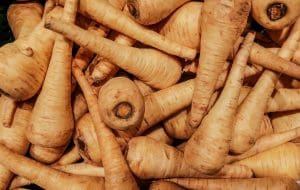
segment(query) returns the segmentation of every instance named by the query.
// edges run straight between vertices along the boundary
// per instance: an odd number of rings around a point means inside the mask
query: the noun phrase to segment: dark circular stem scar
[[[133,112],[133,108],[131,104],[127,102],[122,102],[118,104],[113,108],[113,111],[116,117],[117,117],[121,119],[128,119],[132,116]]]
[[[128,2],[127,6],[130,13],[134,18],[138,18],[140,14],[139,13],[138,9],[136,9],[136,8],[133,1],[128,1]]]
[[[270,4],[267,9],[267,13],[268,17],[271,21],[275,21],[280,19],[284,17],[286,15],[287,11],[287,6],[285,4],[281,3],[272,3],[274,4]]]

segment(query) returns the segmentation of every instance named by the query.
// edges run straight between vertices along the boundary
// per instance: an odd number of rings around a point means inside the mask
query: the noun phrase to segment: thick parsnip
[[[84,46],[98,54],[100,54],[126,71],[134,75],[138,78],[143,81],[147,84],[156,88],[165,88],[172,85],[178,81],[181,75],[181,67],[179,62],[175,58],[153,49],[137,49],[139,48],[128,47],[115,43],[110,40],[106,39],[87,31],[83,30],[76,26],[59,20],[54,18],[49,18],[45,26],[53,30],[62,34],[80,45]]]
[[[149,25],[157,23],[165,18],[172,13],[172,12],[185,3],[189,1],[190,0],[127,0],[127,5],[129,9],[131,15],[134,20],[141,24],[145,25]]]
[[[113,129],[122,130],[124,131],[130,129],[138,127],[142,122],[145,110],[145,106],[144,99],[138,88],[133,81],[125,77],[114,77],[105,83],[99,92],[98,98],[99,110],[100,114],[103,121],[107,126]]]
[[[188,141],[185,147],[184,153],[184,157],[187,163],[192,167],[206,174],[213,174],[220,170],[224,166],[227,153],[228,155],[231,137],[235,120],[235,116],[238,105],[238,99],[243,82],[244,72],[250,52],[255,36],[253,33],[248,33],[242,46],[235,58],[224,88],[221,93],[217,101],[208,114],[203,120],[200,126]]]
[[[0,89],[10,96],[16,100],[25,100],[30,98],[35,95],[42,85],[47,69],[50,58],[54,40],[56,34],[49,30],[44,28],[44,21],[41,21],[37,27],[32,31],[30,35],[20,38],[13,42],[5,45],[0,48],[0,81],[2,81],[0,84]],[[55,7],[49,14],[56,17],[60,17],[62,10],[60,7]]]
[[[196,54],[196,50],[183,46],[171,41],[151,30],[145,28],[138,24],[128,16],[120,10],[118,10],[112,6],[106,1],[100,0],[94,0],[91,7],[89,0],[81,0],[80,2],[79,11],[83,14],[108,27],[119,32],[124,34],[145,44],[161,50],[169,54],[178,56],[187,59],[191,60],[195,58]],[[57,0],[60,4],[64,4],[65,0]]]
[[[104,178],[90,177],[77,175],[67,174],[63,172],[53,169],[51,167],[44,165],[40,163],[18,154],[5,147],[4,145],[0,144],[0,149],[1,153],[0,158],[0,163],[5,167],[14,173],[20,176],[24,177],[43,188],[51,190],[55,190],[59,187],[66,190],[81,190],[100,189],[104,189]]]
[[[192,105],[188,120],[188,124],[196,128],[198,127],[201,121],[207,112],[207,108],[217,82],[218,77],[222,71],[222,67],[225,63],[236,41],[246,26],[247,20],[251,6],[251,0],[210,0],[203,3],[201,14],[201,18],[198,22],[201,20],[200,30],[201,29],[201,44],[199,64],[195,81],[195,88],[193,96]]]
[[[73,65],[72,70],[73,75],[76,79],[82,90],[88,105],[89,111],[91,115],[98,141],[102,156],[102,162],[105,172],[105,189],[127,189],[131,190],[139,189],[132,174],[122,154],[121,149],[114,135],[110,129],[105,126],[101,119],[97,103],[97,97],[88,83],[84,75],[80,69],[77,65]]]
[[[287,143],[282,145],[265,151],[246,159],[233,163],[235,164],[239,164],[247,166],[252,169],[256,177],[264,177],[279,176],[277,177],[285,176],[290,177],[296,180],[300,179],[299,169],[300,167],[300,163],[299,159],[300,153],[300,147],[292,143]]]
[[[300,9],[300,1],[298,0],[283,0],[279,1],[275,0],[263,0],[265,1],[257,0],[252,0],[252,17],[260,24],[264,27],[268,29],[278,30],[282,29],[287,26],[293,24],[299,15]]]
[[[22,103],[22,105],[18,106],[15,113],[15,117],[14,117],[10,128],[6,128],[2,125],[0,125],[0,143],[3,144],[13,150],[20,154],[24,155],[27,151],[29,147],[29,143],[26,137],[25,133],[27,129],[31,115],[32,106],[31,105],[26,103]],[[0,189],[6,189],[9,184],[9,183],[13,176],[13,173],[12,173],[2,165],[0,165]],[[3,101],[4,101],[3,97],[0,97],[0,109],[3,105]],[[1,115],[0,115],[1,118],[3,116]]]
[[[168,145],[162,142],[157,141],[149,137],[135,137],[130,140],[128,144],[127,156],[127,160],[130,167],[133,173],[138,177],[142,179],[154,179],[176,177],[189,177],[212,178],[248,178],[252,177],[252,173],[250,169],[246,167],[238,165],[225,165],[217,174],[213,175],[206,175],[194,169],[187,164],[184,160],[182,152],[174,147]]]
[[[55,41],[51,58],[45,80],[41,91],[35,103],[29,127],[27,133],[28,140],[37,148],[35,149],[31,149],[31,154],[37,161],[39,157],[37,150],[46,149],[59,147],[58,150],[64,150],[61,147],[67,146],[70,140],[74,127],[71,103],[71,74],[72,52],[72,42],[60,35],[57,35]],[[64,9],[62,19],[67,22],[74,23],[76,17],[78,2],[78,0],[67,0]],[[55,160],[50,160],[46,163],[50,163],[55,161],[64,153],[56,151],[57,155]],[[45,107],[47,108],[47,112],[45,112]]]
[[[243,189],[248,190],[264,190],[268,189],[277,190],[298,190],[299,188],[296,182],[293,180],[289,178],[285,178],[281,177],[282,178],[265,178],[243,179],[208,179],[186,178],[182,178],[168,179],[165,181],[169,181],[177,184],[185,188],[193,190],[211,190],[222,189],[239,190]]]

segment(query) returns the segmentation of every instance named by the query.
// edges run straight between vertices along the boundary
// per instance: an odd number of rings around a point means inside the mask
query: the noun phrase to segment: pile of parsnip
[[[140,189],[163,190],[201,189],[206,190],[290,190],[299,189],[296,182],[300,176],[300,0],[206,0],[202,1],[178,0],[48,0],[43,5],[37,1],[20,0],[10,5],[7,14],[8,21],[15,38],[14,42],[0,46],[0,190],[29,188],[33,184],[48,190],[133,190]]]

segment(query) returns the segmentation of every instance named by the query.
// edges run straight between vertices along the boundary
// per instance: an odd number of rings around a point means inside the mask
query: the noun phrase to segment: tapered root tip
[[[268,17],[271,21],[275,21],[280,19],[284,17],[286,15],[287,11],[287,6],[285,4],[281,3],[272,3],[274,4],[270,4],[267,9],[267,13]]]
[[[128,119],[132,116],[133,112],[133,109],[131,104],[127,102],[122,102],[120,103],[113,108],[113,113],[114,111],[115,116],[121,119]]]

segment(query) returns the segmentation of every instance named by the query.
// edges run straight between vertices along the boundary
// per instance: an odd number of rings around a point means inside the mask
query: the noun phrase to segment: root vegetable
[[[195,81],[195,88],[192,101],[192,105],[188,120],[188,124],[193,127],[197,128],[208,110],[207,109],[209,101],[214,91],[218,77],[222,73],[222,68],[234,46],[235,42],[241,34],[246,25],[251,5],[250,1],[233,0],[229,1],[215,0],[210,0],[203,3],[201,14],[201,27],[200,25],[201,33],[201,44],[199,64]]]
[[[102,165],[101,159],[102,159],[101,149],[99,148],[99,144],[97,139],[97,135],[94,128],[93,122],[91,117],[88,113],[81,117],[76,124],[76,131],[74,137],[74,143],[75,145],[78,149],[79,153],[84,160],[88,163],[93,163],[98,165]],[[117,140],[121,148],[121,150],[124,150],[127,145],[127,140],[123,138],[117,138]]]
[[[10,96],[16,100],[25,100],[30,98],[35,95],[40,88],[44,79],[47,69],[50,58],[54,40],[56,34],[51,31],[44,28],[44,23],[42,20],[37,27],[31,32],[31,34],[23,38],[20,38],[13,42],[5,45],[0,48],[0,58],[1,62],[0,67],[0,81],[4,81],[0,83],[0,89]],[[53,9],[49,14],[53,16],[59,17],[61,13],[61,8],[57,7],[58,8]]]
[[[44,150],[51,148],[66,146],[70,140],[73,130],[74,125],[71,104],[71,74],[72,52],[72,42],[60,35],[58,35],[55,40],[51,59],[44,83],[41,91],[35,103],[30,124],[28,129],[27,136],[28,140],[35,146],[35,150],[45,148]],[[65,5],[62,19],[67,22],[74,23],[76,17],[78,2],[77,0],[68,0]],[[40,156],[36,154],[39,152],[31,150],[32,155],[37,161]],[[64,153],[62,152],[55,152],[58,154],[58,158]],[[58,150],[64,150],[63,148],[59,148]],[[47,108],[47,112],[45,112],[45,107]],[[50,151],[53,153],[56,151]]]
[[[149,137],[135,137],[130,140],[128,144],[127,156],[127,160],[130,167],[133,173],[138,177],[142,179],[157,179],[161,178],[182,177],[189,177],[212,178],[250,178],[252,174],[251,170],[243,166],[237,165],[226,165],[216,174],[212,176],[206,175],[190,167],[184,160],[183,156],[183,152],[176,149],[176,148],[155,140]]]
[[[0,125],[0,143],[1,143],[20,154],[24,155],[29,147],[29,143],[27,139],[25,134],[31,115],[31,111],[32,107],[30,104],[24,103],[23,104],[23,105],[18,106],[15,113],[15,117],[14,117],[10,128],[6,128],[2,125]],[[14,175],[7,169],[2,165],[0,165],[0,189],[6,189],[9,184],[10,181]],[[4,102],[4,98],[2,96],[0,99],[0,108],[2,108]]]
[[[161,50],[169,54],[178,56],[186,59],[190,59],[190,60],[194,59],[196,55],[196,51],[190,48],[183,46],[171,41],[164,38],[163,36],[143,27],[138,24],[128,16],[110,5],[106,1],[98,0],[94,1],[93,5],[89,6],[89,0],[81,0],[80,2],[79,11],[85,15],[106,26],[121,33],[139,41],[145,44]],[[57,0],[60,4],[64,4],[65,0]],[[105,12],[106,14],[102,14]],[[115,63],[114,61],[111,62]]]
[[[82,90],[88,105],[89,111],[91,115],[98,141],[102,156],[102,161],[105,172],[105,189],[138,189],[138,187],[125,160],[123,156],[119,145],[114,135],[110,129],[105,126],[101,119],[97,103],[97,97],[88,83],[79,67],[73,64],[72,71],[73,75],[76,79]]]
[[[0,159],[0,163],[5,167],[14,173],[20,176],[24,177],[43,188],[51,190],[57,189],[59,187],[68,190],[73,190],[104,189],[104,180],[101,178],[83,176],[77,175],[67,174],[63,172],[53,169],[40,163],[18,154],[10,150],[1,144],[0,147],[1,152]]]
[[[8,23],[12,31],[15,38],[21,38],[29,35],[34,29],[41,21],[42,14],[43,12],[43,8],[40,3],[36,2],[28,2],[24,3],[21,3],[11,4],[8,9],[7,12],[7,17]]]
[[[284,190],[288,189],[291,190],[295,190],[299,189],[297,183],[293,180],[289,178],[285,178],[281,177],[283,178],[265,178],[243,179],[208,179],[186,178],[180,178],[170,179],[166,180],[177,184],[185,188],[187,188],[193,190],[208,190],[225,189],[238,190],[242,189],[253,190],[262,190],[269,189],[280,190]]]
[[[246,159],[233,163],[236,164],[241,164],[247,166],[252,169],[256,177],[262,177],[285,176],[290,177],[296,180],[300,178],[299,169],[300,165],[299,160],[300,150],[298,146],[292,143],[287,143],[282,145],[265,151]]]
[[[99,92],[98,98],[99,110],[100,114],[103,121],[108,127],[119,130],[126,130],[138,127],[141,123],[144,115],[145,107],[144,99],[138,88],[134,83],[134,82],[127,78],[123,77],[115,77],[106,82],[103,86]]]
[[[145,25],[149,25],[157,23],[165,18],[172,13],[172,12],[185,3],[189,1],[190,0],[169,0],[165,1],[161,0],[127,0],[127,5],[129,9],[132,18],[139,23]]]
[[[153,139],[164,143],[170,145],[172,144],[173,140],[172,138],[168,136],[168,135],[162,126],[159,125],[155,127],[144,135]]]
[[[149,190],[185,190],[185,189],[175,184],[175,183],[163,181],[158,181],[151,183],[151,184],[149,188]]]
[[[172,85],[177,82],[181,75],[181,67],[179,62],[175,58],[162,53],[156,50],[152,49],[139,49],[125,46],[118,44],[87,31],[83,30],[76,26],[59,20],[54,18],[49,18],[46,25],[47,28],[50,28],[62,34],[80,45],[82,45],[98,54],[100,54],[126,71],[134,75],[143,81],[147,84],[156,88],[165,88]],[[160,64],[163,62],[165,64]]]
[[[236,121],[234,127],[230,149],[232,153],[240,154],[246,151],[252,147],[257,139],[259,135],[259,128],[263,118],[264,113],[266,109],[268,101],[274,89],[280,75],[269,70],[265,70],[247,97],[239,107],[236,117]],[[294,28],[293,28],[289,37],[284,43],[278,53],[278,56],[289,61],[292,57],[297,46],[300,38],[300,21],[299,24],[295,24]]]
[[[299,15],[300,9],[300,1],[296,0],[280,0],[282,1],[270,0],[261,1],[259,0],[252,0],[252,17],[260,24],[264,27],[268,29],[278,30],[282,29],[287,26],[293,24]]]
[[[202,2],[196,2],[192,1],[185,4],[173,13],[160,30],[160,34],[164,35],[166,38],[178,43],[194,49],[200,50],[200,46],[199,48],[200,42],[200,28],[199,26],[201,22],[201,16]]]
[[[219,171],[224,166],[226,157],[229,151],[229,147],[234,123],[238,105],[237,103],[243,82],[244,72],[250,52],[255,36],[254,34],[248,33],[242,46],[235,58],[224,88],[221,93],[220,96],[215,104],[201,123],[200,127],[199,127],[188,141],[184,151],[184,157],[187,163],[192,167],[206,174],[213,174]]]
[[[250,149],[242,154],[234,156],[228,156],[227,159],[226,163],[230,163],[232,162],[241,160],[255,155],[261,152],[266,151],[273,148],[283,144],[300,137],[300,128],[297,128],[279,133],[275,133],[273,134],[267,135],[260,137]]]

